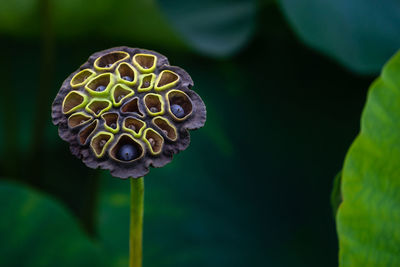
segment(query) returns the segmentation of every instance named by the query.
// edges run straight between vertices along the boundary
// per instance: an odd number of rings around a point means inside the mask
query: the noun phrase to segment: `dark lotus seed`
[[[122,79],[130,82],[134,80],[129,76],[123,76]]]
[[[102,139],[101,141],[100,139],[99,146],[102,147],[106,144],[106,140]]]
[[[158,112],[158,109],[156,107],[152,107],[151,106],[150,111],[154,113]]]
[[[114,129],[116,129],[116,124],[115,123],[111,123],[110,127]]]
[[[112,65],[113,64],[108,64],[104,67],[106,68],[110,68]]]
[[[81,120],[79,123],[79,124],[83,124],[85,121],[86,120]]]
[[[121,146],[119,150],[118,156],[120,160],[127,161],[133,160],[133,159],[137,157],[138,153],[137,148],[134,146],[130,144],[126,144],[122,146]]]
[[[117,99],[119,101],[121,101],[123,99],[124,95],[119,95]]]
[[[98,92],[104,91],[106,87],[102,85],[101,85],[97,87],[96,90]]]
[[[148,140],[152,148],[155,144],[155,140],[153,138],[149,138]]]
[[[180,118],[184,117],[185,113],[183,109],[180,105],[176,104],[174,104],[171,106],[171,110],[174,115],[178,118]]]

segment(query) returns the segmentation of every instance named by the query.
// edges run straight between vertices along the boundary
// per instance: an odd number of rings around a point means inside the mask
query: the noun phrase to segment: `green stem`
[[[50,120],[49,113],[51,109],[53,79],[55,66],[54,49],[54,39],[53,20],[54,12],[53,5],[55,1],[51,0],[39,0],[38,3],[39,4],[38,9],[40,12],[41,36],[41,55],[39,81],[35,96],[35,108],[33,118],[33,128],[30,134],[32,138],[28,163],[28,168],[29,172],[24,174],[26,181],[33,184],[38,184],[45,182],[42,176],[43,170],[39,167],[43,165],[43,160],[36,156],[46,153],[44,149],[49,149],[49,147],[45,148],[46,142],[45,135],[47,126]]]
[[[129,267],[142,267],[142,240],[143,218],[144,196],[144,178],[142,177],[137,179],[131,178],[131,196],[130,219],[130,254]]]

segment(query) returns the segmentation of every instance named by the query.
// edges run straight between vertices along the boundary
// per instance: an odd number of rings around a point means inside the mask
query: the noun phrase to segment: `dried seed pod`
[[[200,97],[192,90],[193,82],[191,78],[182,68],[170,66],[166,57],[156,52],[142,49],[123,47],[116,47],[93,54],[82,66],[65,80],[53,103],[52,110],[53,123],[59,127],[59,134],[62,139],[70,143],[71,152],[85,163],[88,167],[108,169],[113,176],[124,178],[132,177],[136,178],[141,177],[148,173],[150,166],[157,167],[163,166],[172,160],[173,154],[183,150],[189,145],[190,139],[188,130],[193,130],[203,126],[206,119],[206,108]]]

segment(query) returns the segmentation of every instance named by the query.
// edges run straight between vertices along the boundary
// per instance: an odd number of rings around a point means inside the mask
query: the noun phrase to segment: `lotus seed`
[[[129,76],[123,76],[122,79],[130,82],[134,80]]]
[[[108,64],[104,67],[106,68],[110,68],[112,65],[113,64]]]
[[[178,118],[180,118],[184,117],[185,113],[183,109],[180,105],[176,104],[174,104],[171,106],[171,110],[174,115]]]
[[[165,135],[168,135],[168,131],[166,130],[162,130]]]
[[[151,107],[150,110],[153,114],[154,113],[158,112],[158,111],[157,107]]]
[[[106,87],[102,85],[99,85],[96,89],[97,93],[98,92],[104,91]]]
[[[115,129],[116,127],[116,123],[111,123],[110,127]]]
[[[130,144],[126,144],[122,146],[121,146],[119,150],[119,159],[125,161],[129,161],[137,157],[138,152],[136,147]]]
[[[128,128],[134,131],[136,130],[136,127],[132,124],[131,124],[127,126]]]
[[[149,138],[148,141],[150,144],[152,148],[155,144],[155,140],[153,138]]]
[[[149,81],[145,81],[144,84],[144,86],[145,88],[150,86],[150,82]]]
[[[124,96],[123,93],[121,96],[120,94],[117,98],[118,102],[122,100]]]
[[[106,145],[106,140],[102,139],[101,141],[100,139],[99,145],[100,147],[104,147],[105,143]]]

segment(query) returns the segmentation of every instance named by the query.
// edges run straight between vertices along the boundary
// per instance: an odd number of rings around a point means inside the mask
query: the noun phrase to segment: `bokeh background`
[[[129,182],[112,177],[105,171],[88,169],[69,152],[68,145],[58,137],[57,128],[51,124],[50,106],[64,79],[96,51],[123,45],[155,50],[167,56],[172,64],[182,67],[190,73],[195,83],[193,89],[201,95],[207,106],[208,116],[205,127],[192,133],[192,144],[164,168],[151,170],[145,179],[144,266],[337,266],[338,251],[334,217],[330,205],[330,195],[334,177],[340,170],[347,150],[359,130],[359,120],[368,87],[377,72],[399,45],[392,21],[398,22],[400,6],[389,0],[386,8],[371,1],[350,1],[186,0],[107,0],[89,1],[67,0],[0,0],[0,7],[0,178],[0,266],[128,266]]]

